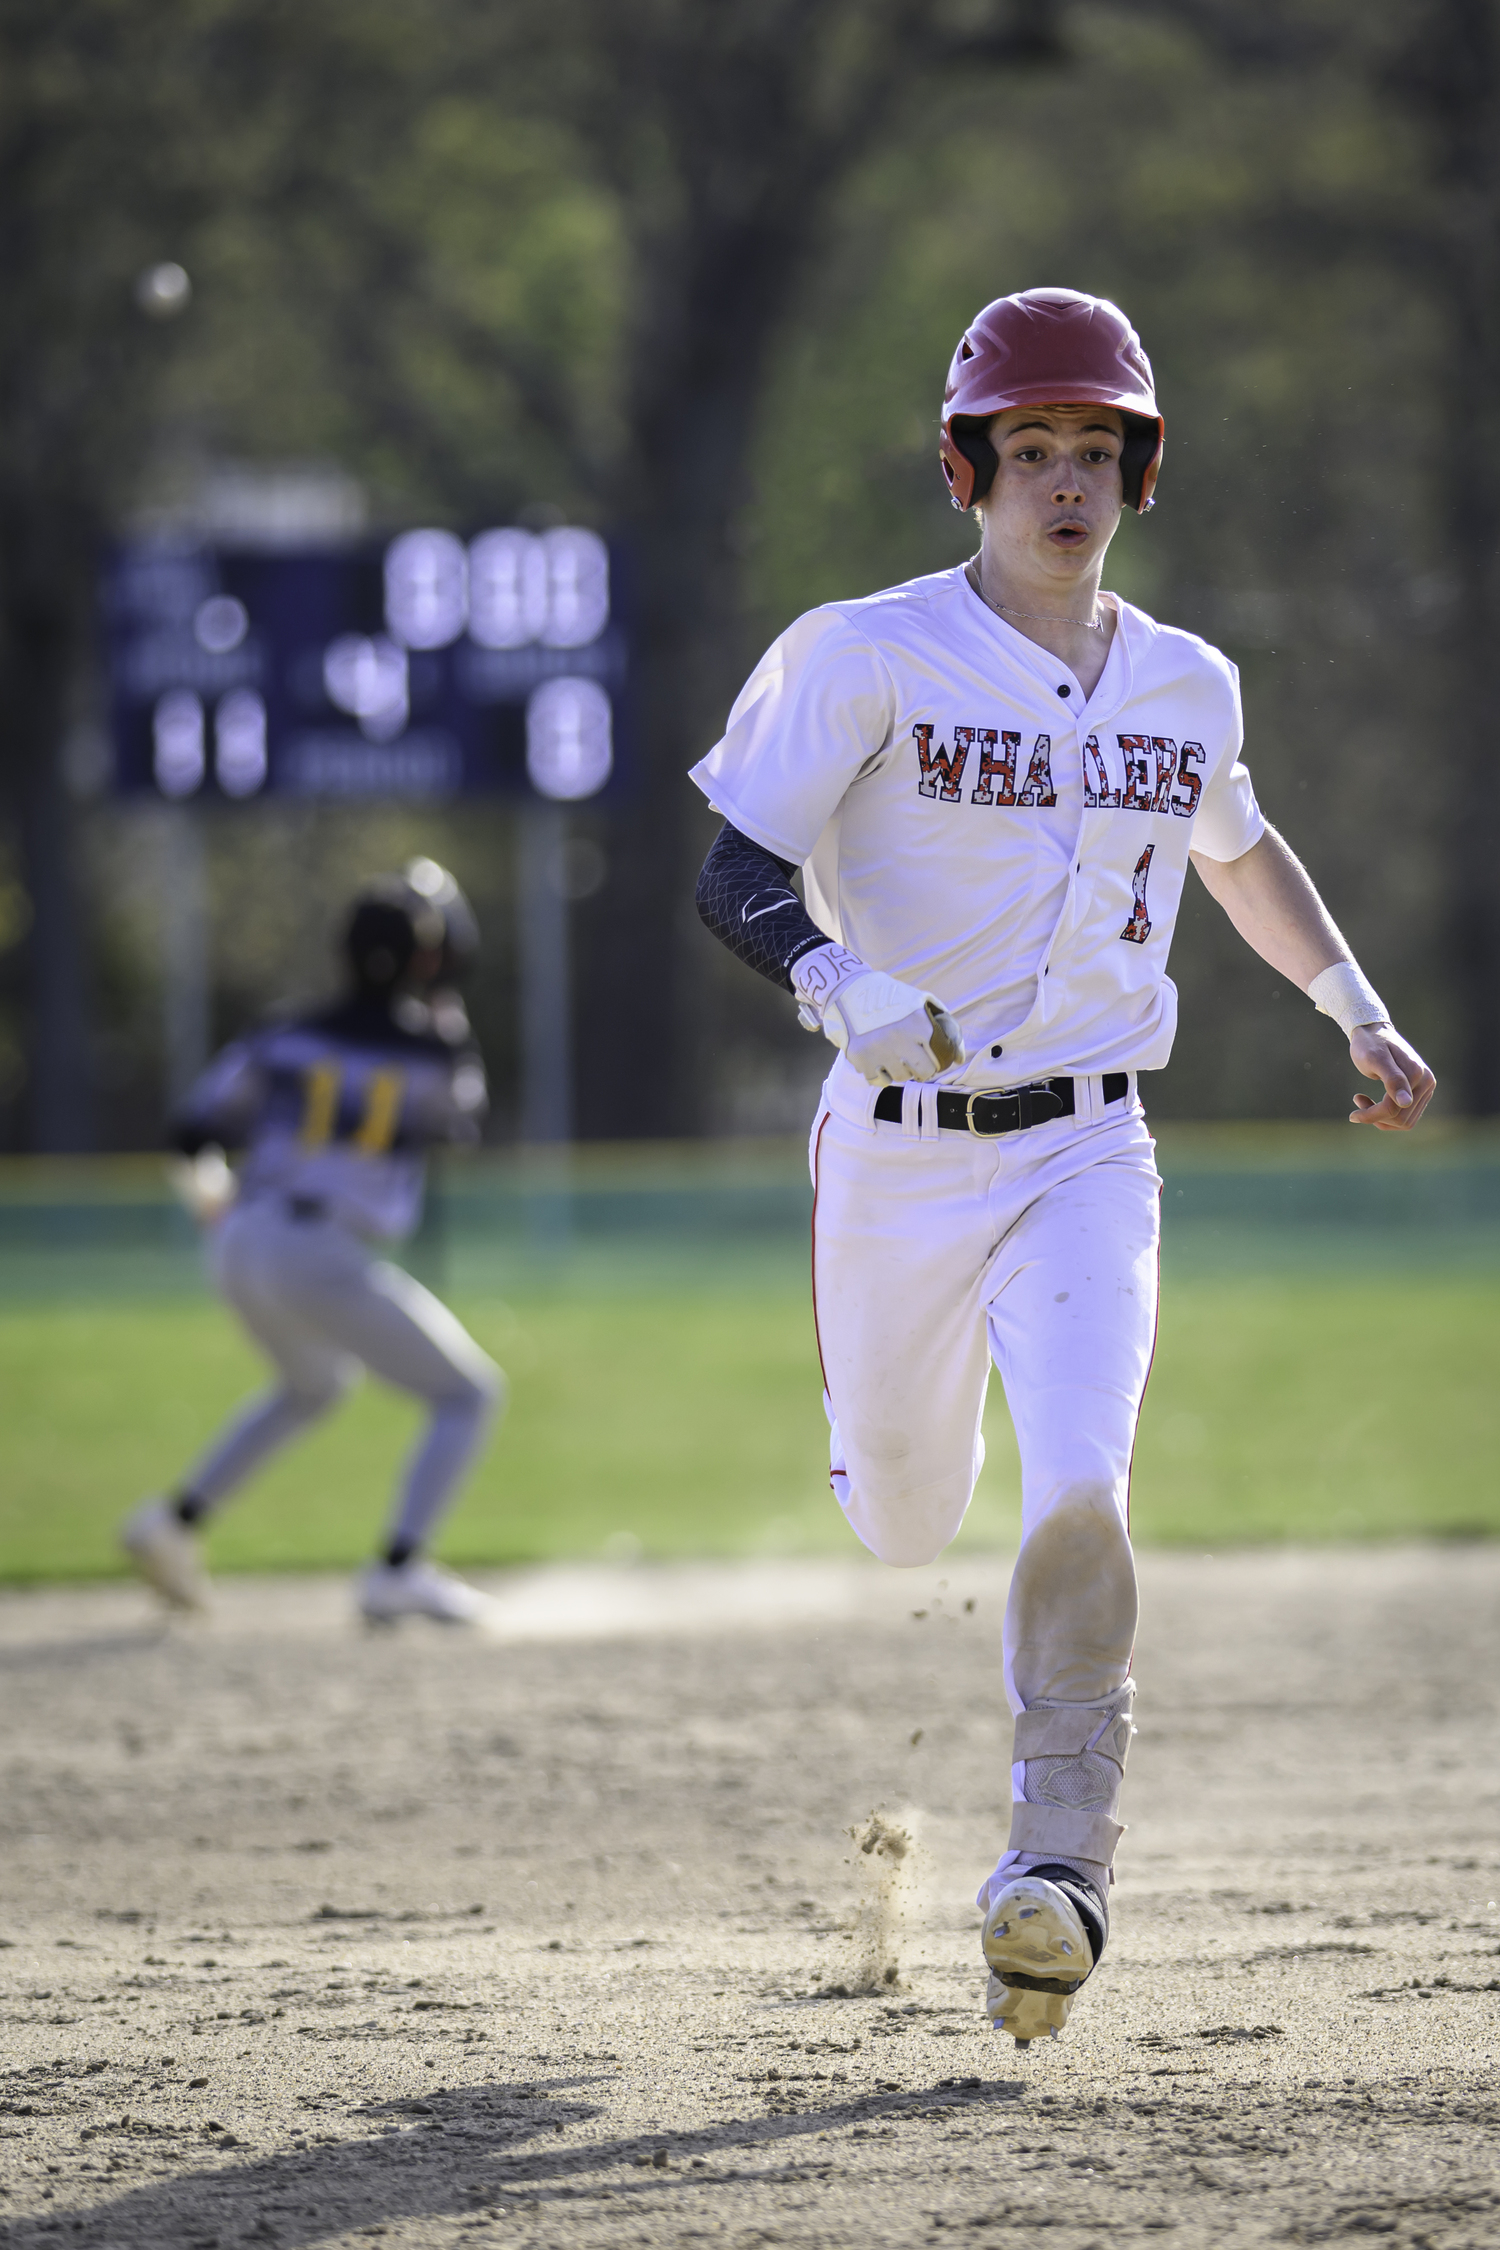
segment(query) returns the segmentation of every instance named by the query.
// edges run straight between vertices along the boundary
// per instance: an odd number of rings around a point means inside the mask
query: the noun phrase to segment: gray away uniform
[[[212,1142],[246,1151],[237,1203],[215,1232],[211,1260],[216,1285],[278,1371],[275,1385],[239,1412],[183,1480],[181,1491],[195,1520],[219,1504],[271,1455],[327,1411],[364,1369],[429,1403],[429,1421],[403,1472],[387,1543],[395,1557],[425,1546],[503,1399],[504,1377],[449,1310],[405,1271],[373,1255],[371,1244],[408,1236],[420,1218],[428,1148],[475,1140],[487,1101],[482,1063],[473,1042],[446,1040],[413,1005],[410,1029],[373,1001],[360,999],[257,1033],[224,1049],[194,1088],[178,1121],[177,1144],[190,1154]]]

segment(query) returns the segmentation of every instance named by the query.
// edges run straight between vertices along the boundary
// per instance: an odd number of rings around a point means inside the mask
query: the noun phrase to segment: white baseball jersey
[[[1236,668],[1212,646],[1110,595],[1118,620],[1105,668],[1089,699],[1065,664],[992,612],[958,566],[862,599],[828,604],[801,617],[769,648],[735,703],[724,735],[692,775],[724,818],[766,849],[804,867],[807,908],[818,925],[874,966],[935,994],[961,1022],[970,1061],[941,1082],[974,1085],[1014,1084],[1054,1074],[1156,1069],[1167,1063],[1176,1026],[1176,993],[1165,966],[1191,850],[1227,862],[1247,852],[1265,829],[1240,752],[1242,723]]]
[[[192,1090],[181,1116],[197,1133],[248,1147],[239,1196],[245,1206],[265,1196],[298,1196],[325,1203],[331,1215],[363,1237],[397,1238],[410,1233],[421,1214],[426,1150],[436,1143],[474,1141],[486,1104],[485,1078],[477,1050],[470,1043],[456,1049],[430,1030],[405,1030],[377,1008],[353,1002],[311,1017],[270,1027],[226,1047]]]

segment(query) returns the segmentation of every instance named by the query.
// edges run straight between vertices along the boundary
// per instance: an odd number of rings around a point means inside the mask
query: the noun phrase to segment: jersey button
[[[1066,698],[1070,696],[1071,690],[1069,685],[1065,684],[1060,684],[1056,691],[1059,697]]]
[[[1003,1055],[1003,1046],[997,1043],[991,1046],[990,1053],[992,1058],[998,1059]]]

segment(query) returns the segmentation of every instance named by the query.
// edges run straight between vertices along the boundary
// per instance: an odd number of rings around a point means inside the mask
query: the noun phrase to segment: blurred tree
[[[1449,1041],[1450,1101],[1472,1115],[1500,1114],[1500,762],[1494,753],[1491,674],[1500,626],[1500,7],[1495,0],[1383,0],[1355,11],[1339,0],[1246,11],[1229,0],[1141,0],[1142,13],[1189,23],[1219,61],[1263,66],[1294,102],[1310,80],[1326,87],[1347,131],[1363,108],[1378,151],[1357,200],[1341,194],[1333,166],[1292,166],[1268,209],[1277,269],[1346,288],[1350,271],[1378,272],[1391,309],[1378,331],[1368,331],[1369,366],[1350,359],[1364,386],[1372,373],[1392,402],[1367,488],[1401,529],[1384,547],[1409,573],[1406,619],[1392,620],[1390,575],[1383,591],[1388,631],[1367,673],[1390,690],[1390,658],[1404,659],[1410,735],[1427,770],[1414,792],[1408,748],[1404,818],[1396,834],[1371,832],[1357,815],[1345,823],[1386,906],[1384,940],[1398,942],[1407,983],[1417,952],[1439,1041]],[[1346,549],[1343,580],[1355,597],[1381,592]],[[1409,880],[1419,836],[1427,848],[1418,903]],[[1307,138],[1334,157],[1337,145],[1325,127]],[[1423,487],[1416,507],[1409,483],[1414,464]],[[1347,532],[1347,496],[1335,519]],[[1411,568],[1425,546],[1425,571]]]
[[[556,288],[560,226],[534,223],[564,170],[542,127],[501,138],[453,102],[480,12],[454,0],[425,20],[382,0],[300,9],[286,0],[167,0],[149,11],[127,0],[6,0],[0,18],[0,566],[0,815],[18,847],[0,894],[0,1108],[26,1116],[19,1136],[42,1150],[88,1145],[101,1061],[120,1085],[143,1077],[120,1050],[142,1044],[140,913],[82,910],[68,743],[96,709],[92,651],[99,548],[146,493],[158,503],[218,452],[343,454],[394,495],[451,498],[490,486],[514,502],[517,417],[496,394],[484,320],[455,301],[435,340],[419,316],[452,234],[479,231],[487,203],[508,204],[543,280]],[[89,993],[91,924],[109,939],[102,981]],[[86,877],[96,887],[130,874],[92,851]],[[512,443],[479,442],[500,421]],[[545,302],[520,308],[543,331]],[[127,1134],[140,1132],[140,1083]]]
[[[1433,0],[1422,8],[1384,76],[1391,97],[1420,128],[1429,208],[1397,238],[1412,253],[1414,289],[1434,302],[1445,333],[1434,466],[1435,496],[1455,592],[1443,641],[1448,670],[1442,700],[1449,746],[1444,804],[1450,837],[1452,981],[1460,1004],[1461,1105],[1476,1115],[1500,1114],[1500,759],[1495,745],[1494,672],[1500,641],[1500,9],[1494,0]]]
[[[134,468],[143,416],[162,360],[167,324],[151,314],[175,310],[170,285],[143,306],[135,287],[146,268],[177,258],[200,194],[197,163],[185,163],[185,138],[200,160],[212,141],[213,120],[204,113],[197,69],[217,10],[196,0],[166,0],[148,16],[116,0],[7,0],[0,19],[0,409],[0,794],[19,835],[25,922],[22,1008],[34,1145],[56,1149],[84,1144],[90,1131],[84,970],[61,753],[87,638],[97,547],[111,498]]]

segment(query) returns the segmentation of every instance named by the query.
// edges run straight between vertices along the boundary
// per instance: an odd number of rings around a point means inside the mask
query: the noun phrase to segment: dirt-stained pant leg
[[[1108,1880],[1118,1828],[1114,1816],[1130,1729],[1130,1662],[1137,1622],[1137,1588],[1129,1534],[1129,1477],[1138,1416],[1154,1350],[1158,1286],[1159,1185],[1147,1143],[1051,1186],[1020,1216],[997,1256],[990,1320],[992,1346],[1015,1424],[1022,1464],[1022,1543],[1012,1577],[1005,1626],[1005,1681],[1013,1711],[1029,1715],[1017,1732],[1012,1835],[998,1873],[1063,1858],[1102,1884]]]
[[[1129,1478],[1137,1421],[1154,1350],[1158,1286],[1159,1184],[1151,1163],[1125,1159],[1100,1163],[1045,1190],[1020,1216],[997,1257],[989,1316],[992,1349],[1016,1430],[1022,1469],[1022,1542],[1011,1584],[1005,1632],[1006,1683],[1014,1711],[1043,1698],[1090,1703],[1118,1688],[1127,1676],[1137,1617],[1136,1583],[1129,1539]]]

